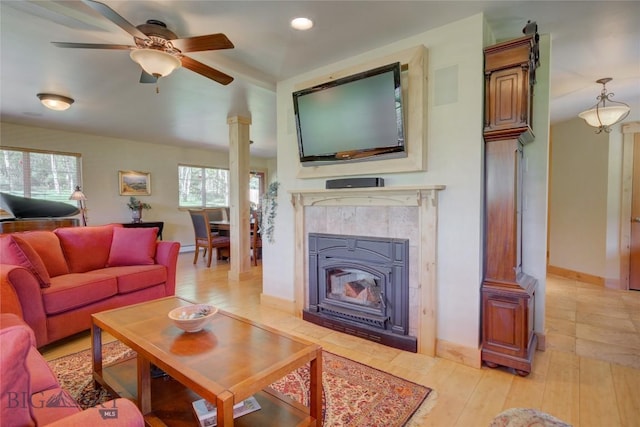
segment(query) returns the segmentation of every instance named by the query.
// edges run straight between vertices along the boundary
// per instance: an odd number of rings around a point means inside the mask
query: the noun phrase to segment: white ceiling
[[[236,77],[230,85],[222,86],[184,68],[159,81],[159,95],[152,84],[139,84],[140,68],[128,57],[128,51],[56,48],[51,41],[98,43],[132,44],[132,37],[80,1],[1,1],[0,5],[0,117],[2,121],[157,143],[226,149],[228,145],[228,115],[251,116],[252,155],[270,157],[276,153],[276,82],[483,11],[499,40],[519,37],[527,20],[537,21],[540,34],[550,34],[552,39],[551,66],[551,123],[568,120],[593,104],[600,88],[594,81],[602,77],[614,77],[607,89],[615,93],[614,99],[629,103],[636,112],[640,105],[640,1],[213,1],[103,1],[135,26],[153,18],[162,21],[181,38],[223,32],[235,44],[235,49],[188,54],[193,58]],[[67,112],[57,112],[45,109],[35,96],[41,92],[50,92],[72,97],[77,101]],[[317,25],[309,32],[298,32],[289,27],[290,18],[301,15],[311,17]]]

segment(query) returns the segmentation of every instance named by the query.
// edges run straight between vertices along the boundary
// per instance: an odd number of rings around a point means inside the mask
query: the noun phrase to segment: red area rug
[[[431,389],[397,377],[351,360],[325,351],[323,355],[323,426],[380,427],[402,426],[409,422],[412,415],[418,411],[422,417],[428,412],[433,403],[433,393]],[[83,408],[91,407],[112,397],[103,389],[95,389],[91,377],[91,352],[87,350],[50,361],[49,364],[62,385]],[[273,388],[308,406],[309,370],[308,366],[294,371],[272,385]],[[103,345],[103,361],[107,364],[131,354],[131,350],[119,342],[114,342]]]

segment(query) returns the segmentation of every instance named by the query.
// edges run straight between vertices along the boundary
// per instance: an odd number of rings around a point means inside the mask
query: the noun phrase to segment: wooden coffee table
[[[148,425],[190,426],[199,425],[190,406],[193,401],[203,398],[217,405],[219,426],[252,426],[321,425],[322,395],[322,350],[320,346],[220,310],[205,329],[196,333],[185,333],[174,325],[167,315],[170,310],[193,303],[176,297],[169,297],[107,311],[92,315],[93,378],[117,396],[131,399],[137,403]],[[310,406],[306,407],[267,387],[272,383],[306,363],[310,363]],[[102,363],[102,331],[106,331],[135,351],[138,356],[106,366]],[[254,395],[263,409],[233,420],[233,405]],[[151,378],[151,363],[168,373],[170,378]]]

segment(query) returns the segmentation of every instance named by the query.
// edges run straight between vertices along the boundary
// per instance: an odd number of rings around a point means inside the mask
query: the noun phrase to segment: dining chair
[[[257,261],[262,255],[262,240],[259,225],[259,216],[257,212],[252,212],[251,233],[251,241],[252,261],[253,265],[257,267]]]
[[[198,210],[189,210],[189,212],[193,225],[195,237],[195,252],[193,264],[196,264],[198,257],[200,248],[204,249],[203,257],[208,254],[207,267],[210,267],[212,258],[213,249],[215,248],[218,255],[218,260],[220,257],[221,249],[227,248],[227,251],[230,247],[230,238],[226,236],[213,235],[210,228],[208,216],[206,211],[202,209]]]
[[[206,213],[209,223],[213,221],[228,221],[228,216],[227,209],[229,208],[223,207],[218,207],[214,208],[203,208]],[[211,226],[211,231],[213,236],[220,235],[228,235],[228,232],[221,233],[215,226]]]
[[[204,210],[207,214],[209,222],[210,221],[228,221],[228,214],[227,209],[229,208],[223,207],[217,207],[215,208],[205,208]]]

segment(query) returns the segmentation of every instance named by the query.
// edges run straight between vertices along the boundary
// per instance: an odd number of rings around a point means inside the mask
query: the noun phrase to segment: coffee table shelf
[[[175,297],[169,297],[153,301],[99,313],[93,315],[92,339],[95,381],[117,396],[134,400],[143,413],[147,424],[182,427],[199,425],[192,411],[192,402],[204,398],[217,405],[219,414],[227,414],[226,419],[219,419],[218,426],[320,426],[322,398],[322,363],[321,348],[317,345],[222,311],[215,315],[210,326],[203,331],[186,335],[173,325],[165,314],[173,308],[192,303]],[[311,371],[310,407],[305,406],[269,388],[268,385],[309,362]],[[101,335],[103,329],[134,350],[138,355],[103,367]],[[260,410],[232,419],[232,405],[253,395],[261,406]],[[152,363],[163,369],[170,377],[151,378],[149,368]]]
[[[203,398],[187,388],[177,381],[169,377],[164,378],[155,378],[151,380],[152,407],[153,411],[145,416],[146,420],[159,419],[166,425],[170,427],[196,426],[198,424],[193,414],[191,403]],[[307,425],[311,422],[307,408],[286,396],[268,388],[254,394],[261,407],[261,410],[244,415],[234,420],[234,426],[244,427],[267,426],[288,426]],[[136,358],[134,357],[104,367],[102,377],[96,377],[97,381],[111,392],[122,397],[137,401]]]

